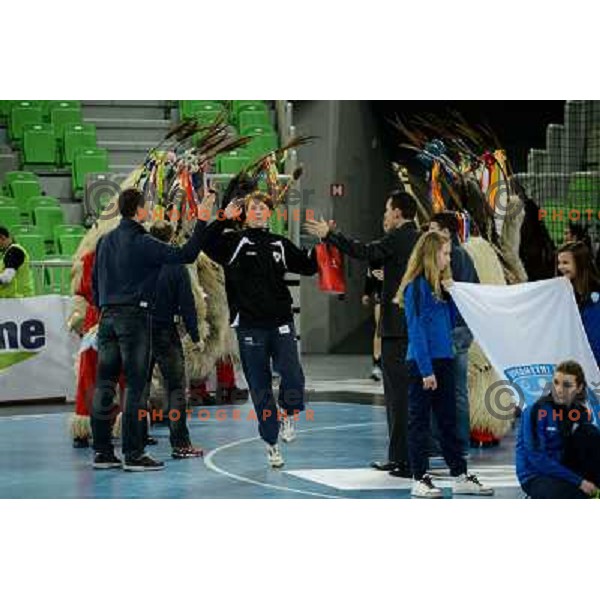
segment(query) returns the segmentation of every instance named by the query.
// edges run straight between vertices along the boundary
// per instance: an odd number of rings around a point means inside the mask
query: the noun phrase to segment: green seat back
[[[63,149],[64,164],[72,165],[75,153],[78,149],[94,148],[97,146],[97,137],[95,125],[87,123],[67,123],[64,128]]]
[[[9,125],[9,137],[14,142],[21,142],[23,137],[24,127],[31,124],[42,123],[42,110],[39,102],[33,101],[18,101],[11,106]]]
[[[43,260],[46,254],[45,249],[45,245],[43,236],[38,234],[13,234],[15,237],[15,241],[23,246],[27,251],[31,260]]]
[[[21,216],[20,209],[16,206],[0,206],[0,225],[4,226],[10,231],[17,226],[21,224]]]
[[[87,232],[84,226],[76,224],[63,224],[65,223],[55,226],[54,231],[54,240],[58,249],[59,243],[59,239],[63,236],[75,235],[80,236],[84,235]],[[64,252],[61,254],[65,254]]]
[[[72,167],[72,179],[73,189],[75,194],[82,193],[85,185],[85,181],[87,173],[104,173],[109,171],[108,153],[106,149],[100,148],[86,148],[75,151]]]
[[[51,122],[54,127],[56,136],[59,139],[63,140],[64,131],[66,124],[81,123],[82,119],[81,108],[76,106],[70,106],[69,102],[63,100],[60,105],[51,109],[50,118]]]
[[[181,100],[179,103],[179,107],[180,119],[190,118],[195,116],[198,112],[209,111],[214,111],[221,112],[224,108],[222,104],[217,101],[195,100]]]
[[[84,233],[79,233],[77,234],[69,234],[60,236],[58,242],[58,250],[61,254],[69,256],[73,256],[76,252],[80,245],[81,241],[84,237]]]
[[[23,137],[23,160],[25,164],[56,164],[58,160],[57,143],[53,126],[49,124],[41,124],[25,125]]]
[[[54,242],[54,230],[55,226],[64,223],[64,215],[62,210],[60,207],[52,206],[42,206],[35,209],[34,214],[34,222],[43,237],[45,242]]]

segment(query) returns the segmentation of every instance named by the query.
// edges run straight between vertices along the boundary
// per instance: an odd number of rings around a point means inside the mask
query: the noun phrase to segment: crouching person
[[[535,499],[582,499],[597,496],[600,483],[600,430],[592,424],[590,411],[586,403],[586,381],[582,367],[575,361],[565,361],[557,366],[554,374],[551,392],[523,411],[516,447],[516,468],[519,481],[526,494]]]

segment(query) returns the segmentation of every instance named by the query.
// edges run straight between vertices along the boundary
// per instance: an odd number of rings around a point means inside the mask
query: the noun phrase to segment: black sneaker
[[[93,466],[94,469],[114,469],[123,467],[122,461],[118,459],[114,453],[109,454],[97,452],[94,457]]]
[[[407,463],[398,463],[395,468],[389,471],[389,475],[395,477],[412,479],[412,474],[411,469]]]
[[[153,459],[149,454],[145,454],[137,458],[129,459],[125,459],[123,466],[124,471],[140,472],[145,471],[155,471],[164,469],[164,463]]]
[[[145,441],[145,445],[148,446],[153,446],[158,444],[158,440],[155,438],[151,436],[148,436]]]

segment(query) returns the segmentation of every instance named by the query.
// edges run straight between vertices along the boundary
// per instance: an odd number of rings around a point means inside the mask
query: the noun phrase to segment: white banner
[[[559,277],[554,279],[507,286],[484,285],[456,282],[451,289],[451,295],[478,343],[499,375],[509,382],[528,406],[539,398],[552,380],[555,366],[563,360],[576,360],[584,370],[588,385],[588,394],[596,417],[598,412],[598,395],[594,396],[594,391],[600,391],[600,373],[585,333],[571,284],[566,278]]]
[[[0,401],[11,401],[65,397],[73,401],[75,384],[74,359],[78,344],[77,337],[69,333],[66,327],[66,321],[71,308],[71,297],[52,295],[18,299],[0,299]]]

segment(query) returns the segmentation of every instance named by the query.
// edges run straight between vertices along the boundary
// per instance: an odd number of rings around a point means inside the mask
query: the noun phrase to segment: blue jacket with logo
[[[594,355],[596,363],[600,365],[600,293],[593,292],[590,299],[580,306],[580,312],[585,331]]]
[[[433,374],[432,358],[454,358],[452,331],[457,314],[457,310],[451,299],[441,300],[435,297],[430,286],[425,277],[421,275],[407,285],[404,291],[404,304],[408,333],[408,348],[406,361],[415,360],[421,376],[426,377]]]
[[[537,476],[551,477],[564,480],[576,486],[580,485],[583,478],[562,464],[564,452],[564,434],[561,427],[562,423],[557,416],[562,407],[552,401],[552,397],[548,395],[543,397],[523,412],[517,436],[516,451],[516,466],[517,476],[521,484]]]

